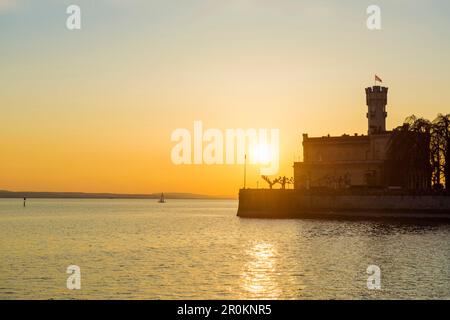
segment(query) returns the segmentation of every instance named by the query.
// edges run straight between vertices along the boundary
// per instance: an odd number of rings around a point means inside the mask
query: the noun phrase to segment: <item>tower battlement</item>
[[[387,87],[376,86],[372,86],[374,87],[369,87],[364,90],[366,90],[366,94],[369,93],[386,93],[387,95],[388,89]]]
[[[374,87],[369,87],[365,89],[366,93],[366,99],[368,107],[369,105],[374,103],[378,103],[386,105],[387,103],[387,97],[388,89],[387,87],[373,86]]]

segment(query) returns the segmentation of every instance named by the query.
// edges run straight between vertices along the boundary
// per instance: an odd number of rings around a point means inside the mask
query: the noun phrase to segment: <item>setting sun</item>
[[[257,164],[267,164],[274,158],[272,152],[270,149],[269,145],[259,143],[254,146],[251,151],[249,157],[250,155],[250,161]]]

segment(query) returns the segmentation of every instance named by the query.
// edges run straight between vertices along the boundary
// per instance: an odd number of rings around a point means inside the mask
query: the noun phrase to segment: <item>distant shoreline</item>
[[[95,193],[73,192],[48,192],[22,191],[10,191],[0,190],[0,198],[7,199],[27,198],[44,199],[159,199],[161,194],[162,193],[142,194],[127,194],[105,193]],[[169,193],[164,193],[165,199],[181,199],[204,200],[237,200],[237,197],[225,196],[212,196],[199,194],[185,193]]]

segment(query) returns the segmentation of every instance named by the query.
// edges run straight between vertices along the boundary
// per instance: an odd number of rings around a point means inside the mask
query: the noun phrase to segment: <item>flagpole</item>
[[[246,189],[246,171],[247,159],[247,155],[245,154],[244,170],[244,189]]]
[[[374,85],[375,87],[377,82],[382,83],[382,79],[380,78],[375,74],[374,83]]]

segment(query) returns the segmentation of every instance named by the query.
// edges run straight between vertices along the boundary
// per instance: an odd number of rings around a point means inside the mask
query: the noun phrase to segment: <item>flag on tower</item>
[[[375,83],[377,81],[381,83],[382,83],[382,79],[376,75],[375,76]]]

